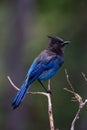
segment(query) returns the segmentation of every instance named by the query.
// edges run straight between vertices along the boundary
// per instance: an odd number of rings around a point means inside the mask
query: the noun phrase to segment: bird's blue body
[[[40,81],[48,80],[52,77],[54,76],[54,75],[60,67],[63,62],[64,62],[64,58],[60,56],[58,56],[54,53],[51,52],[51,53],[46,50],[42,52],[39,56],[39,57],[36,58],[32,64],[28,72],[27,77],[31,77],[29,76],[33,75],[35,76],[36,74],[38,77],[38,79],[42,80]]]
[[[36,80],[39,79],[37,80],[43,81],[51,79],[59,69],[64,61],[63,53],[61,54],[55,53],[55,51],[52,51],[51,47],[49,50],[49,48],[45,50],[40,53],[38,57],[34,60],[28,72],[25,80],[23,84],[17,94],[13,100],[12,104],[13,106],[13,108],[15,108],[19,106],[21,102],[24,98],[26,94],[29,89],[30,85]]]

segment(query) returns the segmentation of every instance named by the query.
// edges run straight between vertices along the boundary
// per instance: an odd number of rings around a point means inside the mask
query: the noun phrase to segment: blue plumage
[[[14,109],[18,107],[19,106],[21,102],[24,98],[26,94],[29,89],[30,85],[36,80],[43,81],[48,80],[54,76],[57,71],[57,69],[58,71],[64,61],[63,53],[64,47],[64,46],[70,42],[66,41],[65,42],[61,39],[60,38],[55,36],[53,37],[54,36],[49,36],[50,39],[51,37],[51,41],[47,49],[41,52],[37,58],[35,59],[30,68],[28,72],[25,80],[19,91],[17,93],[14,99],[13,100],[12,105]]]

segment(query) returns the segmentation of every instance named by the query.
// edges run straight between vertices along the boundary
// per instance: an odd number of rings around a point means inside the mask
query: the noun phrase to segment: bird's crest
[[[56,42],[63,43],[65,41],[63,39],[57,36],[48,35],[48,39],[49,37],[53,43],[53,41]]]

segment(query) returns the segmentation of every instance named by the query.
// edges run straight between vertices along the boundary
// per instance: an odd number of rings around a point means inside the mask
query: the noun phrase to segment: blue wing
[[[39,58],[39,62],[42,63],[43,69],[44,70],[40,76],[39,75],[39,80],[45,81],[43,80],[48,80],[54,76],[55,74],[59,69],[64,61],[64,58],[61,56],[54,54],[56,53],[50,52],[48,52],[48,50],[46,54],[46,49],[45,52],[42,52]]]
[[[37,77],[34,79],[38,78],[42,80],[47,80],[53,76],[57,71],[60,67],[64,61],[64,58],[55,54],[55,53],[47,51],[46,49],[45,51],[44,51],[41,53],[40,54],[34,61],[30,68],[28,72],[27,77],[29,80],[29,77],[34,77],[32,76]],[[38,76],[34,76],[37,75],[38,72]]]

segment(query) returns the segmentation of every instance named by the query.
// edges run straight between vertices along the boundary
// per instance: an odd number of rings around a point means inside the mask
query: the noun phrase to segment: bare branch
[[[87,78],[85,74],[82,72],[82,75],[86,82],[87,82]]]
[[[75,124],[77,120],[78,118],[79,120],[79,116],[82,109],[87,102],[87,98],[84,102],[79,102],[79,108],[72,122],[71,126],[71,130],[74,130]]]
[[[9,76],[7,76],[8,79],[13,88],[15,88],[18,92],[20,90],[13,82]],[[47,93],[41,92],[27,92],[27,94],[41,94],[47,96]]]
[[[54,122],[52,109],[51,99],[51,95],[52,94],[48,93],[48,111],[50,124],[50,129],[52,130],[56,129],[54,127]],[[50,80],[48,80],[48,90],[50,90]]]
[[[48,90],[51,90],[50,84],[50,80],[48,80]]]
[[[65,73],[67,81],[73,92],[74,94],[74,89],[69,79],[69,76],[67,72],[67,69],[65,69]]]
[[[63,89],[67,91],[68,91],[68,92],[73,94],[74,96],[74,101],[77,101],[79,105],[78,111],[77,112],[72,122],[71,126],[71,130],[74,130],[76,121],[79,119],[79,116],[82,109],[85,105],[87,103],[87,99],[84,101],[83,101],[81,96],[77,93],[75,92],[73,87],[69,79],[69,76],[66,69],[65,70],[66,78],[69,85],[71,89],[72,90],[70,90],[66,88]],[[87,79],[84,73],[82,73],[83,76],[86,81]]]
[[[69,90],[68,88],[64,88],[64,90],[73,94],[73,91]]]
[[[29,92],[26,94],[38,94],[46,96],[48,100],[48,113],[50,125],[50,130],[54,130],[55,129],[54,126],[54,122],[52,108],[51,97],[50,93],[40,92]],[[9,76],[7,76],[8,79],[13,88],[15,88],[18,92],[20,90],[13,82]],[[48,90],[50,90],[50,79],[48,82]]]
[[[20,89],[14,84],[9,76],[7,76],[8,79],[10,83],[15,89],[19,91]]]

